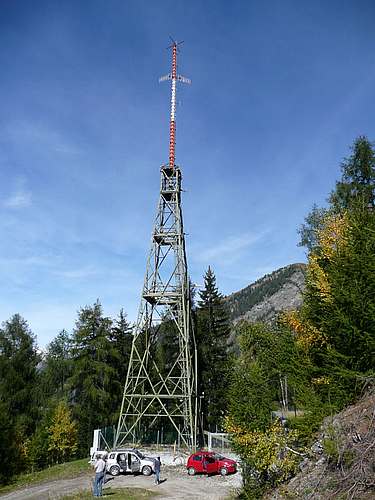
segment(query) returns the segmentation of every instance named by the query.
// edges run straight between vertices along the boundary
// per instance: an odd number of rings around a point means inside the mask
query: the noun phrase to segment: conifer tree
[[[227,343],[230,331],[228,314],[225,307],[223,296],[219,293],[216,283],[216,278],[210,266],[204,276],[204,287],[199,293],[198,308],[196,314],[196,338],[198,354],[198,390],[201,396],[201,414],[204,418],[203,426],[207,430],[214,430],[221,427],[226,404],[226,379],[225,372],[227,368]]]
[[[21,453],[19,438],[16,431],[15,422],[10,412],[7,404],[3,400],[1,392],[0,395],[0,462],[2,466],[0,469],[0,485],[10,483],[15,475],[20,472],[25,468]]]
[[[65,395],[66,391],[66,380],[70,377],[72,369],[72,341],[70,336],[66,330],[62,330],[48,346],[44,361],[44,365],[43,376],[45,388],[45,394],[49,395],[58,394],[60,397]]]
[[[345,158],[341,166],[342,174],[341,180],[336,183],[336,187],[329,197],[330,204],[336,213],[345,209],[349,209],[359,201],[364,206],[373,208],[375,199],[375,153],[372,143],[364,136],[359,136],[355,141],[352,147],[352,154],[347,158]]]
[[[352,207],[361,205],[370,209],[374,209],[375,205],[375,152],[372,143],[364,136],[360,136],[354,142],[352,148],[352,154],[342,162],[341,167],[342,174],[340,180],[336,182],[336,187],[331,193],[328,199],[329,205],[325,208],[320,208],[315,205],[312,210],[307,216],[298,231],[300,235],[300,246],[304,246],[310,251],[316,250],[317,244],[318,233],[324,226],[324,221],[327,217],[341,213],[344,210],[350,210]]]
[[[313,235],[313,240],[308,238],[309,258],[303,308],[290,324],[308,351],[317,369],[316,380],[326,380],[325,385],[329,388],[327,394],[322,390],[322,395],[340,407],[355,394],[358,376],[370,373],[374,366],[375,338],[374,308],[375,284],[375,217],[374,202],[375,180],[375,152],[370,142],[364,137],[360,137],[354,142],[352,155],[342,163],[342,176],[329,198],[330,204],[320,219],[311,222],[309,229]],[[306,235],[306,224],[304,230]]]
[[[0,390],[1,400],[7,405],[9,413],[12,417],[19,433],[24,436],[28,436],[33,432],[39,412],[38,407],[38,385],[39,379],[37,369],[40,357],[37,351],[36,341],[26,321],[18,314],[16,314],[3,324],[3,328],[0,331]]]
[[[93,306],[86,306],[79,311],[78,317],[72,339],[73,371],[70,380],[71,399],[73,414],[79,425],[78,434],[78,449],[80,454],[87,453],[92,439],[92,433],[95,428],[102,428],[112,423],[111,418],[111,397],[110,389],[113,378],[116,374],[114,369],[107,361],[113,358],[113,347],[111,340],[112,320],[103,316],[101,304],[97,301]]]
[[[111,412],[113,420],[117,421],[121,403],[125,381],[126,379],[130,355],[132,343],[132,333],[133,329],[127,318],[127,316],[123,309],[121,309],[117,318],[113,321],[109,339],[111,344],[111,347],[108,358],[108,363],[113,370],[113,376],[110,383],[110,391],[112,395],[111,404]]]

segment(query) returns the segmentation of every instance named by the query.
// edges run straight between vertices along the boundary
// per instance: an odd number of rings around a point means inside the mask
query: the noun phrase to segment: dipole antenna
[[[167,49],[172,49],[172,72],[159,78],[159,82],[171,80],[171,101],[170,116],[169,139],[169,167],[174,169],[175,163],[175,151],[176,129],[176,95],[177,81],[182,83],[191,84],[191,80],[183,76],[177,74],[177,60],[178,46],[182,44],[184,41],[178,42],[174,41],[171,37],[172,43]]]

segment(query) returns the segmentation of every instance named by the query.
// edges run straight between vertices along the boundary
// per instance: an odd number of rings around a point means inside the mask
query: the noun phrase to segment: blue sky
[[[374,33],[375,5],[373,1],[171,1],[84,0],[46,1],[1,0],[0,9],[0,267],[0,322],[19,311],[28,321],[42,347],[63,328],[72,330],[79,307],[101,299],[105,314],[115,316],[122,306],[132,321],[136,316],[158,196],[160,164],[168,160],[169,84],[158,84],[158,77],[169,72],[168,35],[185,40],[179,62],[179,72],[192,79],[193,85],[178,88],[177,131],[177,162],[183,169],[185,191],[183,201],[189,267],[193,281],[199,284],[208,265],[213,266],[221,292],[227,294],[284,265],[305,260],[304,250],[298,247],[297,228],[314,202],[322,204],[340,173],[339,166],[355,137],[362,133],[375,140],[375,38]]]

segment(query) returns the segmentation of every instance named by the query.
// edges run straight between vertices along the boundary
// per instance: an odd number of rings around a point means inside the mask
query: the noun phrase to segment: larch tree
[[[61,463],[67,461],[73,457],[77,450],[77,423],[72,419],[72,415],[70,409],[65,401],[60,401],[52,417],[52,422],[48,430],[49,439],[48,450],[52,454],[54,463]]]
[[[309,252],[317,249],[318,243],[318,232],[324,228],[324,222],[327,217],[338,214],[345,210],[350,210],[354,206],[358,207],[361,206],[374,211],[375,205],[375,153],[373,145],[365,136],[360,136],[354,142],[351,155],[343,160],[341,167],[341,179],[336,182],[335,188],[331,193],[328,199],[328,206],[323,208],[318,207],[314,205],[310,213],[306,216],[305,221],[300,227],[298,231],[300,235],[300,246],[306,247]]]
[[[321,386],[322,396],[328,398],[340,407],[348,401],[356,391],[356,384],[364,375],[370,373],[374,366],[375,333],[375,212],[374,203],[375,181],[375,152],[371,143],[364,137],[359,137],[354,143],[351,155],[342,162],[342,176],[329,198],[329,206],[303,226],[301,232],[309,249],[306,286],[303,306],[300,313],[289,313],[290,324],[300,342],[304,344],[317,369],[316,380],[326,380]]]

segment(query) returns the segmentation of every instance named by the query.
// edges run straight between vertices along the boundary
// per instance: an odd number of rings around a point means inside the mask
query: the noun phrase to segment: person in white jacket
[[[104,460],[104,456],[99,455],[93,466],[95,471],[94,488],[94,497],[101,497],[102,495],[102,488],[104,481],[106,469],[106,461]]]

